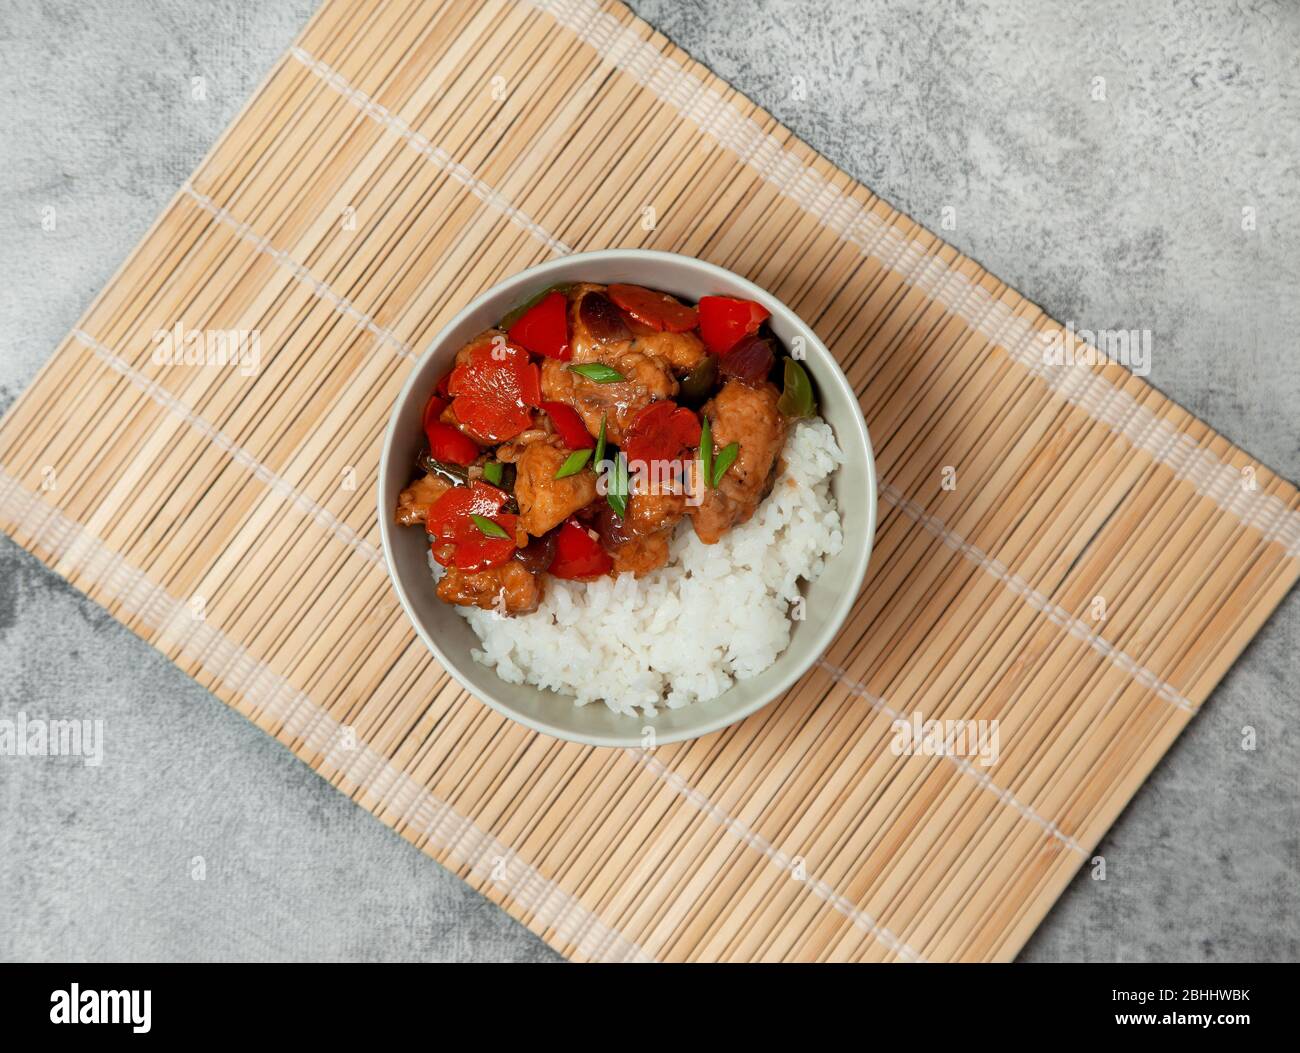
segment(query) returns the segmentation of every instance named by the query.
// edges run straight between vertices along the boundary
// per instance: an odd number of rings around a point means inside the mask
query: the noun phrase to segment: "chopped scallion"
[[[625,457],[621,454],[615,459],[613,469],[608,480],[606,498],[609,505],[614,512],[621,517],[626,515],[629,491],[629,480],[627,466]]]
[[[484,536],[499,539],[508,539],[510,535],[499,525],[487,517],[470,512],[470,518]]]
[[[562,479],[576,474],[584,468],[592,453],[591,448],[576,450],[570,453],[554,476],[555,480]]]
[[[712,482],[713,446],[710,421],[707,416],[703,416],[699,449],[701,462],[702,476],[705,487],[712,488]]]
[[[593,382],[603,384],[623,381],[626,379],[622,373],[607,364],[596,362],[566,366],[568,370],[580,375]]]
[[[712,487],[716,489],[725,473],[738,456],[739,446],[738,442],[732,442],[718,452],[713,468],[713,473],[711,483]]]

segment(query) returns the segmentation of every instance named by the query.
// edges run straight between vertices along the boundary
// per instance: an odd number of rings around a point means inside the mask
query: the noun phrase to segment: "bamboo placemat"
[[[1139,785],[1298,576],[1298,491],[1121,367],[1046,367],[1042,343],[1057,326],[1019,295],[856,183],[618,4],[578,0],[521,3],[333,2],[323,7],[0,426],[0,521],[21,543],[348,794],[570,956],[583,959],[983,960],[1012,958]],[[821,663],[783,699],[725,733],[647,753],[583,748],[526,732],[461,692],[410,631],[384,575],[373,506],[381,434],[411,359],[466,300],[506,275],[558,253],[614,245],[651,247],[697,255],[746,274],[791,304],[834,349],[860,394],[882,471],[882,510],[869,580],[846,627]],[[999,762],[892,754],[892,718],[918,711],[928,717],[1000,720]],[[156,362],[155,332],[256,330],[262,354],[258,371]]]

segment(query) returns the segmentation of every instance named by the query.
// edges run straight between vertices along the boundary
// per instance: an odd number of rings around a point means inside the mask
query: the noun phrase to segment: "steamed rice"
[[[813,581],[843,545],[840,517],[830,490],[830,477],[844,459],[829,425],[817,417],[795,426],[783,451],[784,467],[772,490],[748,523],[730,530],[715,546],[701,543],[687,522],[678,525],[668,565],[637,580],[631,573],[584,583],[548,578],[541,607],[529,615],[509,617],[476,608],[458,608],[484,645],[471,655],[510,683],[526,682],[570,696],[579,706],[598,700],[622,715],[653,714],[660,705],[674,708],[719,696],[737,680],[753,677],[770,667],[790,642],[792,607],[799,599],[799,580]],[[442,570],[430,561],[436,577]]]

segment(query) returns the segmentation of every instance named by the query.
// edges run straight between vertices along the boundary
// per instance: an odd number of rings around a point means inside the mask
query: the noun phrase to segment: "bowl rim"
[[[695,256],[657,250],[612,248],[559,256],[510,274],[476,296],[434,334],[417,357],[392,406],[383,438],[376,488],[377,509],[386,574],[411,625],[444,669],[470,696],[518,724],[559,739],[593,746],[623,748],[642,746],[641,727],[654,719],[641,715],[626,735],[579,732],[521,714],[467,682],[456,663],[433,638],[416,613],[395,567],[393,538],[396,528],[387,512],[386,486],[400,411],[407,403],[428,360],[469,316],[506,290],[528,285],[579,260],[586,262],[658,261],[671,264],[683,263],[739,288],[738,293],[763,304],[774,314],[781,311],[810,337],[812,345],[822,353],[834,379],[857,407],[857,396],[834,355],[801,316],[776,296],[741,275]],[[765,693],[743,706],[703,722],[698,728],[656,735],[655,745],[693,740],[738,723],[778,699],[819,661],[844,625],[861,588],[874,547],[878,508],[878,485],[873,447],[861,408],[850,417],[865,454],[864,481],[867,492],[866,540],[828,619],[809,645],[809,661],[795,664]],[[553,692],[559,705],[569,699]]]

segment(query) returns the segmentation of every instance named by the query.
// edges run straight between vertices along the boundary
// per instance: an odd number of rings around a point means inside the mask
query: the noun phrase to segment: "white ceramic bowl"
[[[654,251],[613,249],[561,257],[514,275],[474,299],[434,339],[410,374],[396,404],[384,439],[378,491],[378,512],[387,567],[401,604],[423,640],[447,670],[475,696],[508,717],[538,731],[589,745],[627,747],[642,745],[642,728],[650,724],[660,744],[701,736],[745,718],[784,693],[825,651],[847,616],[861,586],[871,550],[876,520],[877,484],[872,450],[859,405],[841,369],[815,334],[789,308],[756,285],[716,265],[685,256]],[[564,281],[625,282],[666,291],[693,303],[703,295],[717,294],[757,300],[771,312],[770,327],[788,351],[795,337],[802,337],[821,415],[830,423],[847,460],[831,481],[843,521],[845,545],[815,582],[805,586],[805,619],[794,623],[791,642],[773,666],[755,678],[739,681],[719,698],[673,710],[661,709],[655,718],[619,716],[600,703],[577,707],[570,698],[527,685],[509,684],[470,657],[479,640],[456,609],[437,600],[427,561],[428,543],[422,530],[396,526],[392,519],[399,492],[412,478],[416,459],[424,445],[421,421],[424,407],[437,379],[450,369],[455,352],[477,333],[496,324],[512,307],[547,286]]]

